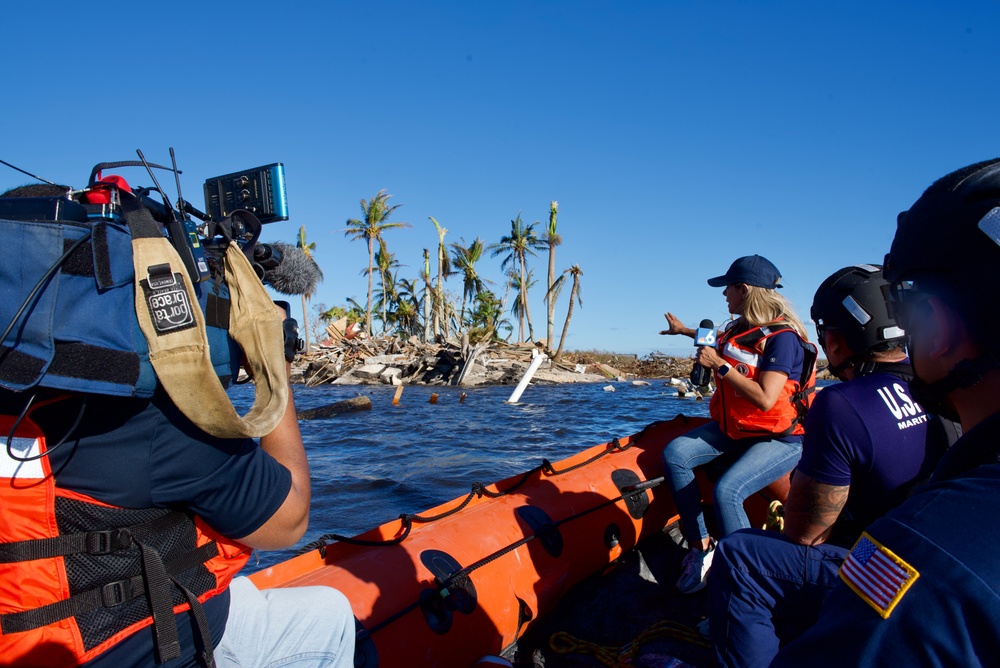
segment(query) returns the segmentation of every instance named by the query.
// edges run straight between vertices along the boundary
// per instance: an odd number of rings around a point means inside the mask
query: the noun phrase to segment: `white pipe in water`
[[[536,371],[540,365],[548,357],[543,353],[538,353],[536,349],[532,349],[533,358],[528,368],[512,394],[506,403],[517,403],[521,395],[525,389]]]

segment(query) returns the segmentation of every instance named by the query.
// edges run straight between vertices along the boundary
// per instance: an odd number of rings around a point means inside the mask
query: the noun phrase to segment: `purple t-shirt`
[[[796,469],[822,483],[837,486],[850,486],[849,496],[829,542],[849,548],[863,528],[905,500],[915,481],[926,480],[944,450],[944,444],[927,438],[928,413],[912,399],[908,383],[893,375],[880,372],[824,388],[817,395],[806,419],[802,455]]]

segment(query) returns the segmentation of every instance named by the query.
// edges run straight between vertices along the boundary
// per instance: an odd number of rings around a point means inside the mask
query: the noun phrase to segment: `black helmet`
[[[874,350],[885,350],[887,342],[902,341],[906,335],[897,324],[887,304],[889,285],[884,277],[880,265],[860,264],[840,269],[825,280],[816,291],[810,313],[822,341],[822,330],[836,330],[843,335],[848,346],[859,358]]]
[[[964,290],[976,290],[981,286],[992,285],[1000,275],[1000,158],[964,167],[938,180],[906,211],[899,214],[896,233],[885,262],[884,275],[890,283],[913,280],[923,277],[936,277]]]
[[[984,373],[1000,368],[1000,343],[995,335],[998,317],[993,300],[983,299],[982,290],[992,287],[1000,273],[1000,158],[964,167],[941,178],[925,191],[909,210],[898,215],[896,233],[889,252],[886,256],[884,274],[895,292],[894,297],[905,299],[906,289],[912,280],[919,290],[925,284],[948,300],[949,304],[960,313],[971,335],[985,350],[973,359],[962,360],[942,378],[926,384],[918,377],[911,385],[915,398],[929,410],[951,417],[955,414],[944,398],[954,390],[973,386],[982,380]]]

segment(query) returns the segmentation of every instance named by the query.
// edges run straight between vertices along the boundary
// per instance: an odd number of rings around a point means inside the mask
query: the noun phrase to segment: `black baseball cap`
[[[734,261],[725,275],[712,278],[707,281],[710,287],[723,287],[735,284],[742,284],[771,289],[781,288],[781,274],[774,264],[762,256],[758,255],[740,257]]]

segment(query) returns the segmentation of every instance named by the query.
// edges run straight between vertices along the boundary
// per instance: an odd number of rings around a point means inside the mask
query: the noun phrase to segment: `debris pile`
[[[516,384],[524,374],[534,356],[543,352],[542,345],[497,343],[470,345],[467,340],[450,339],[439,343],[424,343],[414,340],[405,341],[395,337],[370,338],[359,337],[328,339],[308,355],[299,355],[293,365],[293,381],[312,387],[325,384],[452,385],[472,386]],[[597,382],[638,378],[665,378],[689,375],[692,360],[655,354],[640,359],[635,356],[566,352],[559,363],[546,358],[532,378],[535,383]]]
[[[423,343],[413,339],[406,341],[396,337],[370,338],[363,336],[340,337],[323,342],[308,355],[299,355],[293,364],[292,381],[312,387],[327,384],[458,385],[464,386],[516,384],[524,374],[534,355],[543,353],[543,345],[495,343],[470,345],[467,340],[449,339],[439,343]],[[532,382],[544,384],[604,382],[610,380],[689,378],[694,359],[655,352],[642,357],[602,352],[566,352],[559,363],[546,358],[534,375]],[[829,374],[817,374],[821,379]]]

